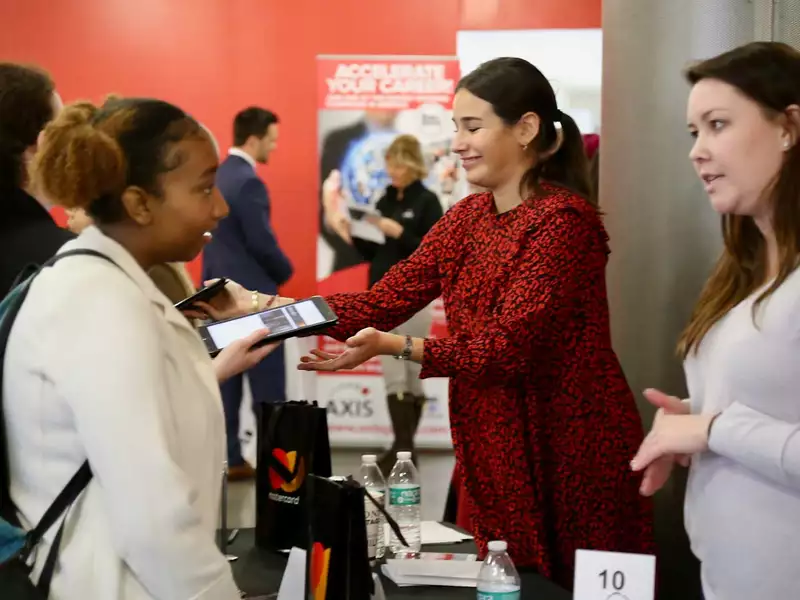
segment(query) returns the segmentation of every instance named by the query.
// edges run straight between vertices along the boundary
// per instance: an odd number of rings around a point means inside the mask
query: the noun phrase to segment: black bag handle
[[[32,282],[41,271],[66,257],[82,255],[104,259],[122,270],[110,257],[91,249],[72,249],[54,256],[34,271],[28,267],[23,273],[32,271],[32,275],[20,283],[21,288],[10,304],[5,317],[0,322],[0,444],[4,451],[2,455],[3,464],[0,470],[0,510],[10,523],[21,525],[17,516],[17,509],[10,497],[9,468],[2,393],[5,356],[12,326],[29,291]],[[54,500],[35,527],[27,533],[24,545],[17,558],[26,563],[32,552],[41,541],[44,535],[67,510],[74,502],[92,479],[91,469],[87,459],[80,467]],[[61,525],[46,559],[37,587],[47,597],[55,567],[64,527],[64,520]]]
[[[393,518],[380,503],[375,500],[366,488],[364,488],[365,495],[384,517],[389,525],[391,529],[398,538],[398,539],[405,547],[409,547],[409,545],[402,533],[397,522]]]

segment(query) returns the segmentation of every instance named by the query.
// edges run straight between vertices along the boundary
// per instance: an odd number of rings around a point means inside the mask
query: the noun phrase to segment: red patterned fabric
[[[457,465],[462,481],[460,504],[468,510],[471,527],[482,554],[489,540],[504,539],[517,566],[530,567],[571,589],[576,548],[653,553],[652,504],[638,494],[640,479],[628,467],[643,437],[638,410],[611,345],[605,279],[608,239],[596,210],[583,199],[559,187],[545,185],[542,196],[505,214],[497,214],[491,194],[479,194],[462,200],[439,221],[415,254],[395,267],[369,292],[337,295],[326,298],[341,320],[331,334],[341,340],[368,326],[389,331],[442,294],[451,336],[425,342],[422,377],[450,377],[450,417]]]

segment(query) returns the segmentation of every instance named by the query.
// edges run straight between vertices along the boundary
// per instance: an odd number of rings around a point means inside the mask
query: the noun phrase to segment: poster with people
[[[450,151],[454,128],[452,121],[452,101],[459,74],[459,63],[456,57],[376,56],[320,56],[318,60],[318,138],[320,158],[319,229],[317,256],[317,275],[319,294],[366,290],[369,284],[369,264],[354,238],[380,245],[386,241],[383,232],[375,225],[376,205],[392,183],[385,160],[387,149],[398,136],[409,133],[419,141],[426,173],[420,182],[439,197],[443,213],[467,194],[467,184],[456,158]],[[353,372],[319,373],[315,385],[317,398],[327,409],[332,444],[340,446],[373,446],[389,443],[393,437],[380,359],[374,359]],[[447,406],[447,380],[427,380],[423,382],[426,400],[416,438],[418,447],[447,448],[451,445]],[[446,336],[446,324],[442,304],[437,299],[428,310],[432,315],[431,336]],[[324,336],[318,339],[320,350],[341,351],[341,344]]]

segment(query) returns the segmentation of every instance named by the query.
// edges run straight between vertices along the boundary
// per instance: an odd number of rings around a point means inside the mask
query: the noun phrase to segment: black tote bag
[[[369,563],[365,514],[365,490],[361,485],[351,479],[336,478],[330,479],[312,476],[309,483],[309,494],[310,550],[307,554],[307,597],[311,600],[370,600],[374,591],[374,584]]]
[[[307,549],[308,541],[307,481],[310,473],[328,478],[331,474],[331,455],[326,410],[315,403],[301,402],[285,402],[273,404],[261,404],[257,416],[256,528],[256,545],[262,549],[275,550],[286,550],[295,547]]]
[[[370,600],[375,592],[375,585],[369,560],[365,511],[365,502],[379,509],[386,522],[404,546],[408,545],[396,522],[375,499],[369,496],[367,490],[350,477],[323,478],[313,475],[309,479],[308,501],[309,521],[309,549],[307,555],[306,598],[310,600]]]

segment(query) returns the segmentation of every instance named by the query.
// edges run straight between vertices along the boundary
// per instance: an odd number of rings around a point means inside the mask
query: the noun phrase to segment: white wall
[[[462,31],[457,33],[457,51],[462,77],[482,63],[494,58],[505,56],[524,58],[540,69],[554,87],[561,110],[573,116],[584,134],[600,131],[600,93],[602,77],[602,32],[599,28],[571,30]]]

